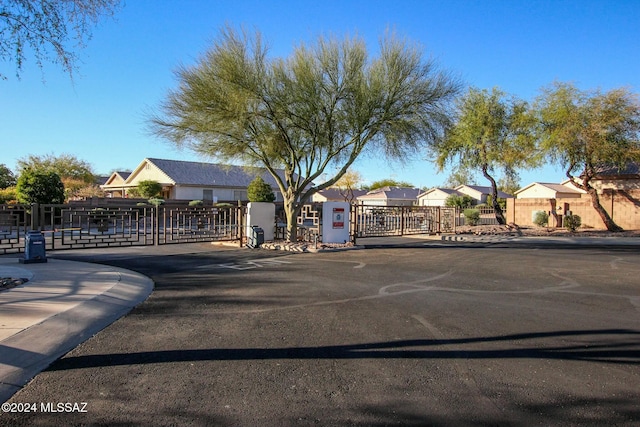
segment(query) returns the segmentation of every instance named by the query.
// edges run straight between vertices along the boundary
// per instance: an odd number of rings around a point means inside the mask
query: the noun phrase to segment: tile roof
[[[357,190],[355,189],[350,191],[346,190],[342,190],[334,188],[329,188],[318,191],[318,194],[325,197],[329,200],[340,200],[340,201],[344,200],[345,196],[353,197],[356,198],[367,193],[365,190]]]
[[[595,168],[596,176],[605,176],[628,175],[640,175],[640,163],[634,162],[628,162],[624,167],[620,167],[616,165],[600,165]]]
[[[274,188],[278,188],[275,180],[265,168],[237,166],[233,165],[226,165],[210,163],[147,158],[146,160],[153,164],[161,170],[178,185],[186,185],[209,186],[214,185],[224,187],[247,187],[252,180],[257,176],[261,176],[265,182]],[[279,175],[283,177],[284,171],[278,170]]]
[[[492,192],[492,188],[489,186],[467,185],[461,185],[455,188],[460,193],[460,189],[466,187],[479,192],[482,194],[485,194],[490,195]],[[512,195],[499,190],[498,193],[498,197],[501,198],[513,198],[513,196]]]

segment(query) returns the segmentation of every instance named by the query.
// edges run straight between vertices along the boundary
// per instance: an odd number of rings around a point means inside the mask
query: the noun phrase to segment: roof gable
[[[115,171],[108,177],[102,185],[108,186],[111,185],[115,185],[124,184],[128,178],[131,174],[131,172],[125,171]]]

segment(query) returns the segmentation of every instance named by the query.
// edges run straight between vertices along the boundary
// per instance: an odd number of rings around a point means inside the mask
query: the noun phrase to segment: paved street
[[[135,253],[90,251],[58,252],[55,256],[75,260],[100,262],[146,274],[154,280],[157,287],[145,303],[50,366],[8,402],[18,403],[67,402],[86,402],[86,413],[0,414],[1,425],[163,425],[224,426],[349,425],[518,426],[533,425],[640,426],[640,255],[635,248],[608,248],[444,247],[415,245],[411,246],[313,254],[291,254],[276,252],[196,245],[197,251],[144,248]]]

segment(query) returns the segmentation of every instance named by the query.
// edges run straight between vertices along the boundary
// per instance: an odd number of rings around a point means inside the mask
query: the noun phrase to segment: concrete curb
[[[114,267],[98,266],[102,270],[107,270],[118,274],[118,281],[105,292],[83,302],[70,309],[54,315],[41,322],[11,336],[0,342],[0,402],[5,402],[40,372],[45,369],[53,362],[129,312],[134,307],[145,300],[153,290],[154,283],[150,278],[131,271]],[[70,260],[63,263],[75,263]]]

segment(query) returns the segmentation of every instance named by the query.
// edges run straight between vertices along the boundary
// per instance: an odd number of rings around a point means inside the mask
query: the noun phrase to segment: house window
[[[248,199],[247,191],[245,190],[234,190],[233,195],[234,193],[234,201],[241,200],[243,201]]]
[[[205,189],[204,191],[203,189],[203,201],[213,201],[213,190],[209,189],[210,190]]]

